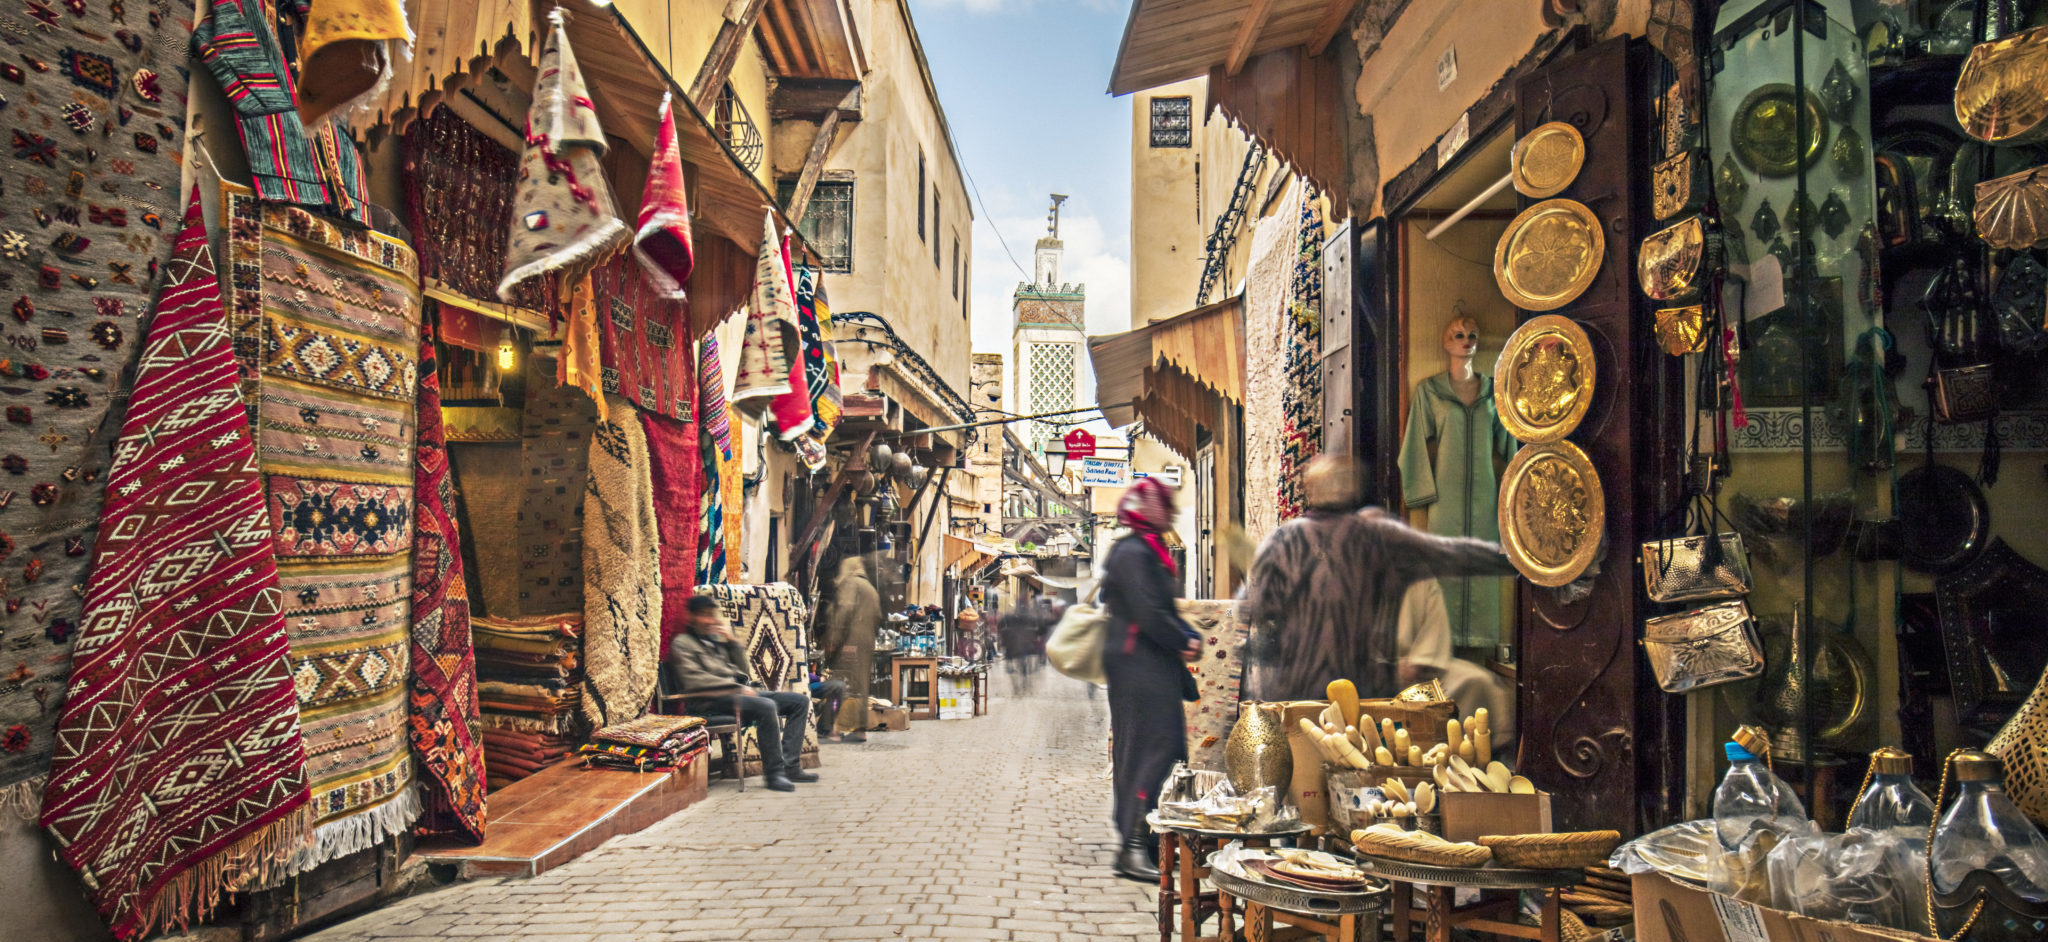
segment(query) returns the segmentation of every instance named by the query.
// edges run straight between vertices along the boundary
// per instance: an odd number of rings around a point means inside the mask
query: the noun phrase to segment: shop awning
[[[783,78],[858,81],[869,70],[866,54],[847,0],[767,0],[759,25],[761,45],[775,74]]]
[[[1242,295],[1176,315],[1123,334],[1089,338],[1089,351],[1097,382],[1097,401],[1106,404],[1104,414],[1111,425],[1121,427],[1143,418],[1148,432],[1179,453],[1192,457],[1197,425],[1216,425],[1216,413],[1224,404],[1243,401],[1244,353]]]
[[[1126,94],[1207,75],[1209,105],[1265,145],[1275,156],[1326,191],[1346,193],[1347,158],[1343,124],[1351,89],[1340,80],[1335,56],[1323,54],[1341,30],[1357,0],[1134,0],[1110,83],[1111,94]]]
[[[994,546],[978,541],[945,533],[944,548],[944,567],[949,569],[956,565],[962,565],[964,570],[970,570],[980,566],[1000,555],[1002,550]]]

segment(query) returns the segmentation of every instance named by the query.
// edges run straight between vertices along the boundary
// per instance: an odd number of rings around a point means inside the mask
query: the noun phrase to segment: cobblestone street
[[[583,858],[534,878],[469,882],[411,899],[306,937],[316,942],[475,937],[529,942],[850,939],[1014,940],[1018,942],[1153,938],[1154,890],[1112,876],[1106,748],[1107,700],[1056,674],[1042,671],[1035,695],[1005,697],[1008,681],[996,670],[992,715],[971,720],[916,722],[907,733],[876,733],[862,746],[824,746],[823,781],[790,795],[713,780],[710,798],[640,833],[617,838]]]

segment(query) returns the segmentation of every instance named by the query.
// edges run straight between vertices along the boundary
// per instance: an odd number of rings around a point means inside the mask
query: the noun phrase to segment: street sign
[[[1098,458],[1086,458],[1081,461],[1081,485],[1086,486],[1125,487],[1131,483],[1128,461]]]
[[[1159,470],[1151,472],[1143,471],[1132,471],[1133,478],[1159,477],[1163,481],[1175,487],[1181,486],[1182,480],[1182,469],[1178,466],[1167,466]]]
[[[1064,436],[1068,460],[1086,458],[1094,456],[1096,452],[1096,440],[1093,434],[1084,429],[1076,428]]]

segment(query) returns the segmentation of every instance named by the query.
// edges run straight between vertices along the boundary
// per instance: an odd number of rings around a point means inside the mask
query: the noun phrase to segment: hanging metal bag
[[[1753,619],[1745,601],[1732,599],[1680,614],[1646,620],[1642,644],[1660,688],[1669,693],[1684,693],[1703,687],[1753,677],[1763,672],[1765,662]]]

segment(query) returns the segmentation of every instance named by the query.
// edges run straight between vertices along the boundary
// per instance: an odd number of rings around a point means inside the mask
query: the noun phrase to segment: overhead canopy
[[[1097,382],[1097,398],[1110,424],[1121,427],[1143,418],[1147,432],[1182,455],[1193,456],[1197,426],[1217,426],[1219,410],[1227,404],[1242,402],[1245,364],[1241,294],[1122,334],[1089,338],[1089,351]]]
[[[1211,68],[1221,66],[1226,76],[1236,76],[1252,56],[1303,45],[1318,56],[1342,26],[1358,0],[1134,0],[1111,77],[1110,94],[1120,95],[1210,74]]]
[[[759,25],[761,43],[773,71],[781,78],[859,80],[867,70],[866,56],[847,0],[767,0]]]
[[[963,571],[972,570],[999,556],[1003,550],[995,546],[978,541],[949,534],[944,534],[944,567],[950,569],[956,565],[963,565]]]

